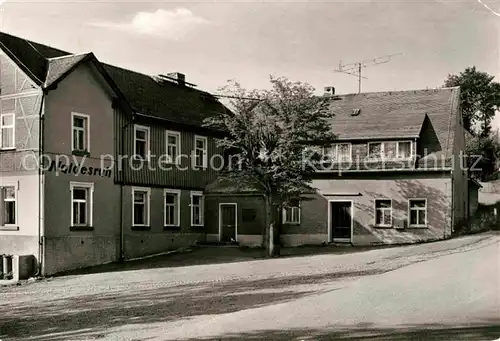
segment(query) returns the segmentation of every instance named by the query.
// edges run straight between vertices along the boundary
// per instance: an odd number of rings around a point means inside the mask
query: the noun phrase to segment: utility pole
[[[368,79],[362,75],[362,69],[369,66],[381,64],[386,63],[390,61],[391,57],[399,55],[402,55],[402,53],[387,55],[367,60],[360,61],[352,63],[345,64],[339,63],[339,67],[333,71],[335,72],[342,73],[357,77],[358,79],[358,93],[361,93],[361,87],[362,79]]]

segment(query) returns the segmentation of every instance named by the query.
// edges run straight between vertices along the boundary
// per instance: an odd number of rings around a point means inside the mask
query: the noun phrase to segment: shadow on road
[[[127,271],[132,271],[148,269],[168,268],[201,265],[242,262],[266,259],[266,250],[259,248],[229,247],[217,247],[194,247],[186,252],[178,252],[166,255],[157,256],[145,259],[129,261],[122,263],[118,262],[68,271],[59,273],[52,277],[72,275],[79,275]],[[363,252],[374,250],[387,249],[399,249],[401,252],[386,259],[396,259],[404,256],[408,249],[416,244],[400,245],[394,244],[392,245],[354,246],[346,245],[314,245],[280,248],[280,258],[302,257],[318,255],[324,255],[333,254],[338,255]],[[442,241],[437,241],[422,243],[426,246],[420,250],[420,253],[428,253],[433,250],[439,251],[443,248]],[[475,244],[492,235],[499,235],[500,232],[489,232],[480,234],[485,237],[465,244],[467,246]],[[459,237],[454,240],[459,240],[466,237]]]
[[[183,339],[187,341],[235,341],[239,340],[244,341],[263,340],[284,341],[315,340],[313,341],[328,340],[358,340],[389,341],[440,341],[445,340],[462,341],[491,341],[500,338],[500,320],[496,321],[484,321],[484,324],[462,327],[455,327],[437,324],[433,325],[424,325],[402,326],[398,328],[394,328],[378,329],[369,324],[344,328],[340,330],[334,328],[322,330],[288,330],[284,331],[280,330],[243,334],[227,335],[215,338],[195,339]]]
[[[54,277],[73,275],[81,275],[99,273],[104,273],[122,271],[131,271],[147,269],[178,267],[200,265],[241,262],[266,259],[266,254],[265,250],[258,248],[216,247],[194,247],[187,252],[181,252],[139,260],[129,261],[122,263],[119,262],[58,273]],[[280,258],[301,257],[316,255],[333,254],[344,254],[362,252],[377,249],[396,247],[387,245],[360,247],[347,246],[308,246],[289,248],[281,248],[281,253]]]
[[[246,309],[290,301],[309,295],[325,292],[324,285],[321,289],[308,284],[332,283],[337,279],[370,275],[375,273],[366,272],[345,272],[306,276],[299,276],[259,280],[236,280],[222,283],[181,285],[173,287],[163,287],[137,291],[132,290],[111,292],[50,300],[49,298],[36,302],[27,302],[3,311],[0,317],[0,339],[5,339],[30,337],[35,340],[77,340],[104,337],[109,328],[135,324],[166,322],[199,315],[210,315],[230,313]],[[329,287],[327,291],[338,290],[334,287]],[[298,284],[306,286],[298,288]]]

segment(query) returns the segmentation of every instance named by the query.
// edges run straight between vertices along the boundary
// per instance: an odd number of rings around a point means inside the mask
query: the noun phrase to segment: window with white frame
[[[75,113],[72,113],[72,151],[84,151],[89,152],[89,148],[90,144],[89,136],[90,120],[88,115],[79,114]]]
[[[352,147],[351,143],[338,143],[329,146],[323,147],[323,157],[329,161],[340,162],[351,161],[352,157]]]
[[[387,199],[376,199],[375,202],[375,225],[377,226],[384,227],[388,227],[392,226],[392,201]]]
[[[297,201],[292,201],[288,206],[284,207],[283,212],[283,223],[288,224],[300,224],[300,222],[301,216],[300,218],[301,212],[300,203]]]
[[[427,203],[426,199],[409,199],[409,227],[427,227]]]
[[[180,142],[181,136],[180,132],[170,131],[166,131],[166,149],[169,163],[178,164],[180,163],[180,156],[179,158],[181,151]]]
[[[150,222],[150,188],[133,188],[132,193],[133,204],[132,211],[132,218],[133,226],[149,226]]]
[[[149,157],[150,149],[150,128],[148,127],[138,125],[134,125],[134,155],[139,158],[146,161]]]
[[[190,205],[191,209],[191,225],[194,226],[202,226],[204,223],[204,203],[203,196],[202,192],[191,192],[191,201]]]
[[[407,159],[412,157],[412,141],[386,141],[384,142],[372,142],[368,143],[368,158],[373,159]]]
[[[14,113],[4,113],[0,115],[0,149],[11,149],[15,148],[15,117]]]
[[[410,141],[399,141],[397,145],[397,158],[401,159],[405,159],[413,157],[412,156],[412,142]]]
[[[94,184],[90,183],[70,182],[71,200],[71,226],[92,226],[93,212],[93,198]]]
[[[207,138],[205,137],[199,136],[195,136],[194,157],[194,163],[195,167],[198,167],[203,168],[207,167],[207,156],[208,152],[207,151],[208,147]]]
[[[164,226],[180,226],[180,194],[181,194],[180,190],[164,189],[164,206],[165,204],[164,213]]]
[[[0,203],[1,209],[0,222],[0,226],[13,226],[17,225],[17,185],[5,185],[0,187]]]

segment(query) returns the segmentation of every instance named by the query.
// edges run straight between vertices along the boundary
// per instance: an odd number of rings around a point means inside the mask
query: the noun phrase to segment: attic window
[[[356,116],[360,114],[360,109],[353,109],[352,114],[351,112],[351,116]]]

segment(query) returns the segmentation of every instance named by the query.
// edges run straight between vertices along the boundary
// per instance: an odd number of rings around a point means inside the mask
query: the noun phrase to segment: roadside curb
[[[179,248],[179,249],[163,252],[145,256],[132,258],[124,260],[124,262],[128,262],[144,260],[162,256],[181,253],[188,253],[193,251],[193,249],[191,248]]]
[[[29,279],[17,280],[18,279],[4,280],[0,280],[0,288],[10,287],[15,286],[20,286],[34,283],[42,280],[45,278],[39,277],[30,277]]]
[[[12,279],[10,280],[0,280],[0,287],[8,287],[17,285],[21,285],[21,284],[18,280],[14,280]]]

